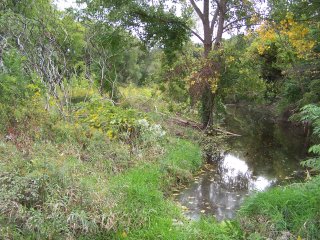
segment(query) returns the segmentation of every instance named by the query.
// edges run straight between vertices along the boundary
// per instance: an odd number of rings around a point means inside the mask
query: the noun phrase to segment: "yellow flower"
[[[108,130],[107,133],[106,133],[110,140],[111,139],[114,137],[114,134],[112,130]]]

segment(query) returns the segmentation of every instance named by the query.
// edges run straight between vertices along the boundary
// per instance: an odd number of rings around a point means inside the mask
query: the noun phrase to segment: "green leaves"
[[[2,70],[0,67],[0,101],[2,104],[6,104],[15,106],[22,103],[27,99],[29,95],[27,86],[31,81],[30,77],[26,76],[23,69],[24,65],[25,58],[18,53],[14,48],[10,51],[4,53],[3,58],[3,63]]]
[[[128,109],[123,109],[120,107],[113,106],[110,102],[104,100],[100,97],[95,97],[97,98],[92,98],[89,102],[83,103],[78,104],[78,109],[75,113],[76,121],[81,124],[92,130],[100,131],[104,133],[111,139],[115,138],[128,137],[135,133],[136,121],[139,117],[139,113],[133,110]],[[125,135],[128,134],[128,136]]]
[[[318,154],[319,156],[320,152],[320,144],[316,145],[314,145],[309,148],[309,152],[311,153]]]
[[[308,121],[310,122],[312,127],[313,127],[313,135],[315,135],[319,140],[320,134],[320,107],[312,104],[311,104],[304,106],[301,110],[300,117],[301,121]],[[316,157],[303,161],[301,164],[306,167],[309,167],[316,170],[320,170],[320,144],[312,145],[309,149],[309,153],[313,153]]]
[[[86,1],[88,5],[87,11],[99,22],[100,22],[114,26],[121,27],[130,31],[135,31],[138,36],[148,45],[154,46],[158,44],[163,47],[168,57],[172,57],[172,52],[177,49],[181,49],[182,45],[189,39],[189,31],[187,25],[188,19],[176,16],[173,11],[166,9],[162,1],[155,5],[149,3],[149,1],[132,1],[124,0],[120,1],[110,0],[100,1],[94,0],[96,1]]]
[[[310,168],[317,170],[319,170],[320,168],[320,158],[311,158],[309,159],[301,162],[301,164],[302,166]]]

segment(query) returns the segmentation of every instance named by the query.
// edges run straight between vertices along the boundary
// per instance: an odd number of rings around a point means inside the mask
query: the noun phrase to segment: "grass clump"
[[[281,237],[287,236],[287,239],[296,239],[300,237],[304,239],[320,239],[320,177],[315,177],[314,179],[306,183],[293,184],[285,187],[280,187],[274,188],[266,192],[259,193],[248,199],[240,210],[238,218],[242,226],[246,233],[251,234],[255,233],[263,237],[274,239]]]
[[[166,147],[167,151],[156,163],[144,163],[117,176],[111,180],[110,187],[112,195],[117,199],[117,205],[114,209],[117,220],[117,231],[110,237],[124,239],[231,239],[228,233],[228,228],[218,224],[214,219],[207,218],[197,222],[190,222],[183,216],[182,211],[175,203],[165,197],[163,189],[167,189],[176,184],[178,179],[186,179],[201,165],[202,161],[199,146],[186,140],[172,139]]]

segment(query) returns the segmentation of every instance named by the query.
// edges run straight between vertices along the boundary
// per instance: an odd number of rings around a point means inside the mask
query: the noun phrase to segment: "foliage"
[[[98,96],[91,98],[88,102],[84,102],[77,104],[75,114],[76,118],[76,122],[83,124],[89,129],[95,129],[103,132],[107,134],[110,139],[116,138],[120,138],[123,136],[131,138],[136,131],[136,120],[138,119],[140,114],[133,110],[127,109],[129,110],[122,109],[113,105],[113,103]]]
[[[179,49],[188,38],[188,31],[186,21],[187,19],[180,18],[175,15],[173,9],[166,10],[165,6],[162,1],[156,3],[156,5],[148,3],[150,1],[116,1],[112,0],[110,1],[82,1],[88,4],[87,10],[92,17],[96,17],[98,21],[108,22],[110,25],[114,24],[130,30],[135,30],[142,39],[153,45],[160,43],[169,59],[173,56],[172,53],[175,49]],[[139,28],[144,29],[141,32]]]
[[[268,83],[267,94],[269,101],[277,101],[280,110],[295,109],[299,108],[309,103],[315,103],[319,100],[319,96],[315,92],[317,88],[318,76],[314,73],[319,70],[317,45],[319,45],[318,37],[319,35],[319,27],[312,18],[308,19],[290,8],[300,1],[294,1],[294,3],[285,10],[283,5],[282,8],[278,5],[282,12],[276,12],[280,9],[272,9],[271,14],[273,17],[272,21],[265,22],[252,34],[256,35],[251,47],[255,48],[261,58],[262,66],[261,70],[262,76]],[[286,3],[283,1],[279,1],[279,5]],[[269,3],[276,4],[273,0]]]
[[[267,238],[275,239],[282,236],[289,236],[290,239],[297,239],[301,238],[306,239],[319,239],[319,223],[320,219],[319,204],[320,195],[319,197],[320,180],[318,177],[309,182],[298,184],[294,184],[287,187],[278,187],[263,193],[259,193],[248,199],[240,210],[238,218],[241,223],[242,227],[247,234],[254,233],[260,236],[262,239]]]
[[[184,219],[179,208],[169,200],[163,197],[162,188],[168,189],[168,185],[173,185],[177,181],[176,177],[181,181],[199,166],[202,161],[199,152],[199,147],[194,145],[187,141],[183,141],[175,139],[171,139],[170,146],[174,143],[175,147],[167,148],[168,150],[164,158],[160,159],[159,164],[152,165],[146,164],[140,166],[114,178],[112,182],[112,192],[120,199],[119,204],[116,208],[116,213],[123,217],[120,219],[118,232],[112,237],[116,238],[141,239],[206,239],[216,237],[220,239],[232,239],[229,235],[226,227],[218,225],[213,219],[203,219],[199,222],[189,223]],[[176,172],[180,173],[178,176]]]
[[[11,143],[0,142],[0,166],[2,170],[0,177],[0,209],[1,237],[11,239],[45,238],[58,239],[62,238],[79,239],[95,239],[106,238],[110,239],[127,238],[131,239],[156,238],[194,239],[195,237],[205,239],[218,236],[222,239],[229,239],[228,231],[233,234],[232,229],[218,225],[213,219],[204,219],[197,223],[188,223],[181,214],[181,210],[171,200],[164,198],[163,191],[170,191],[169,187],[190,177],[192,172],[198,168],[202,161],[199,146],[187,141],[172,139],[166,144],[167,153],[161,158],[157,155],[149,155],[149,159],[130,156],[127,146],[115,141],[111,142],[103,134],[96,132],[86,141],[79,142],[79,135],[74,141],[71,136],[67,138],[53,138],[57,142],[47,143],[43,141],[35,142],[30,149],[29,155],[25,156]],[[140,163],[132,167],[133,162],[139,159]],[[72,135],[70,126],[64,130]],[[183,225],[175,223],[183,221]]]
[[[241,214],[240,225],[235,221],[218,223],[213,219],[204,217],[199,222],[189,222],[183,215],[182,209],[168,197],[172,188],[189,181],[203,162],[200,147],[196,142],[201,134],[191,129],[178,128],[171,116],[198,120],[198,113],[210,118],[213,113],[219,118],[225,103],[283,101],[283,105],[296,107],[319,102],[319,37],[318,12],[308,6],[302,11],[305,1],[294,0],[289,7],[286,1],[269,1],[270,6],[279,6],[280,11],[271,10],[272,21],[265,22],[249,34],[233,36],[227,40],[221,40],[222,32],[249,22],[248,13],[253,13],[253,3],[249,1],[202,1],[216,7],[217,17],[209,30],[219,35],[214,50],[203,57],[200,45],[189,41],[192,11],[189,5],[182,1],[182,15],[178,16],[175,7],[167,1],[150,1],[80,0],[87,3],[84,9],[60,11],[48,0],[3,0],[0,6],[0,239],[11,239],[238,239],[245,239],[241,227],[249,234],[260,228],[259,232],[247,237],[268,236],[267,227],[271,226],[277,236],[288,230],[297,237],[316,238],[318,234],[319,215],[317,211],[319,186],[317,178],[304,185],[296,185],[283,189],[275,189],[248,202]],[[312,123],[316,138],[320,135],[319,106],[309,105],[302,109],[303,121]],[[315,157],[304,162],[306,166],[319,169],[320,146],[316,144],[309,150]],[[203,141],[206,149],[215,151],[220,140],[216,138],[209,142]],[[206,27],[210,26],[204,12],[199,15]],[[258,228],[252,221],[257,219],[263,223]],[[257,23],[257,14],[250,18],[251,23]],[[207,47],[212,48],[213,36],[209,34],[210,42]],[[202,111],[198,111],[198,101],[202,101]],[[305,212],[297,207],[302,203]]]
[[[103,23],[95,22],[88,20],[83,23],[89,26],[88,27],[86,35],[87,47],[87,51],[90,58],[88,61],[93,61],[88,65],[91,76],[99,87],[100,92],[105,92],[109,93],[109,97],[115,101],[119,97],[117,88],[119,83],[124,83],[129,81],[137,83],[143,80],[143,66],[138,62],[142,61],[144,53],[141,48],[139,41],[130,34],[123,30],[122,28],[109,26]]]
[[[318,140],[320,136],[320,107],[315,105],[310,104],[303,107],[300,114],[301,116],[301,121],[305,122],[309,122],[313,128],[313,134],[316,138]],[[320,170],[320,146],[319,144],[315,144],[309,148],[309,153],[311,153],[315,155],[315,157],[304,161],[302,163],[303,166],[309,167],[315,170]]]
[[[255,102],[263,101],[267,83],[263,80],[261,72],[262,72],[262,64],[259,64],[259,58],[249,45],[255,40],[247,36],[241,36],[241,35],[226,41],[224,45],[224,68],[225,70],[222,74],[220,82],[221,87],[220,94],[223,98],[225,102],[229,102],[236,103],[240,101]]]
[[[183,47],[183,52],[176,52],[176,58],[174,63],[168,63],[164,64],[162,73],[163,79],[167,84],[166,86],[167,90],[168,96],[174,100],[180,102],[186,102],[188,99],[188,93],[191,93],[190,88],[190,75],[195,72],[197,67],[199,67],[199,62],[201,58],[201,50],[195,45],[190,42]],[[191,94],[191,98],[196,98],[196,97]],[[196,99],[192,102],[195,103]]]
[[[287,57],[307,58],[312,54],[312,51],[316,43],[312,38],[308,25],[295,21],[292,14],[288,13],[285,19],[282,20],[279,24],[275,25],[270,24],[266,23],[261,25],[257,31],[261,42],[257,47],[258,53],[261,55],[267,50],[271,48],[270,43],[274,42],[278,44],[279,50],[284,52],[280,53],[280,56],[284,58]]]
[[[109,210],[112,205],[112,199],[106,199],[105,194],[106,179],[111,165],[113,169],[120,168],[123,163],[120,158],[126,153],[121,146],[106,144],[101,148],[101,138],[88,146],[88,153],[90,158],[86,159],[77,155],[80,149],[76,144],[71,145],[65,142],[63,149],[57,145],[40,143],[34,145],[28,160],[19,153],[8,154],[9,144],[1,143],[1,160],[0,164],[3,171],[0,178],[1,190],[0,194],[1,224],[1,237],[8,238],[51,238],[56,239],[95,233],[100,230],[110,228],[112,224],[111,220],[106,221],[110,216]],[[105,154],[103,159],[93,159],[99,154],[103,154],[103,149]],[[110,164],[111,158],[116,158],[117,164]],[[123,155],[115,155],[117,147]],[[100,146],[94,145],[98,143]]]
[[[3,65],[0,69],[0,118],[3,124],[2,127],[7,123],[13,120],[13,113],[14,109],[24,104],[32,97],[33,93],[33,86],[30,78],[24,76],[23,66],[24,58],[20,55],[14,50],[3,55]]]
[[[23,57],[23,65],[21,71],[25,77],[34,83],[43,90],[43,94],[46,94],[46,107],[48,108],[52,105],[57,105],[61,113],[65,115],[67,110],[64,106],[68,107],[68,89],[67,84],[69,79],[76,75],[79,75],[79,66],[82,66],[82,60],[84,45],[84,28],[80,24],[75,22],[71,16],[62,13],[54,9],[50,1],[14,1],[11,8],[0,12],[0,23],[1,27],[0,42],[3,54],[9,53],[14,50]],[[0,55],[0,63],[2,57]]]

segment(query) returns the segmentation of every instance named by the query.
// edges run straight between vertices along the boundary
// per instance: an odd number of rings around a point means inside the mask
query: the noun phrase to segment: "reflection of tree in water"
[[[235,174],[236,169],[231,169],[224,166],[223,162],[222,162],[218,164],[216,177],[215,180],[219,183],[221,187],[227,190],[248,190],[249,184],[249,180],[252,176],[251,172],[249,171],[244,172],[244,173],[239,171]]]
[[[272,185],[293,171],[299,169],[299,160],[304,158],[302,153],[304,145],[304,139],[297,129],[287,124],[276,124],[267,113],[253,111],[243,107],[240,109],[232,109],[233,113],[226,118],[226,126],[229,131],[241,134],[241,137],[231,137],[229,140],[230,153],[219,155],[210,156],[212,161],[216,167],[214,171],[208,172],[203,175],[187,190],[180,197],[180,201],[190,209],[190,215],[195,215],[199,217],[201,212],[205,211],[206,213],[216,215],[217,219],[221,220],[234,217],[236,211],[240,206],[245,196],[254,190],[263,190]]]
[[[233,107],[228,109],[230,114],[226,117],[225,123],[228,130],[241,134],[242,137],[229,139],[229,145],[232,150],[232,153],[236,153],[241,159],[245,159],[250,168],[253,175],[257,175],[264,174],[273,177],[289,175],[293,169],[299,168],[299,161],[305,157],[305,141],[302,130],[287,123],[282,122],[276,123],[268,111],[259,111],[250,109],[246,107],[237,108]]]

